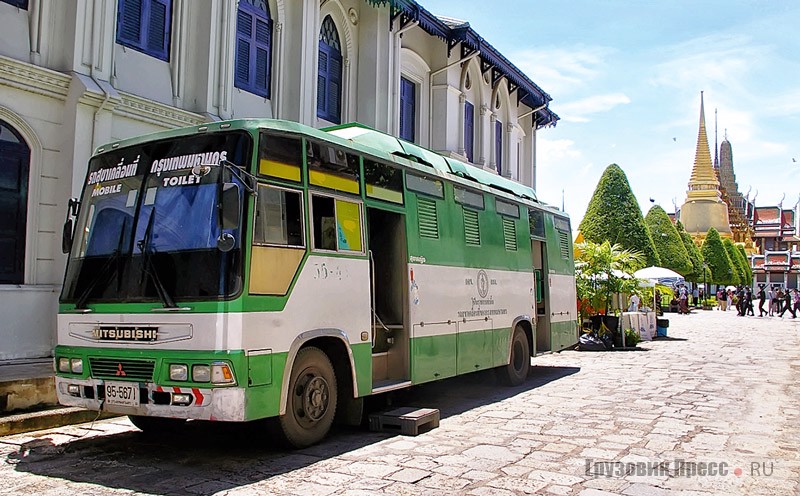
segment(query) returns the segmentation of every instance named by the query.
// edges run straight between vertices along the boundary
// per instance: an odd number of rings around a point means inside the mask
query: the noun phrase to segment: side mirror
[[[222,230],[235,229],[239,227],[240,221],[241,206],[239,186],[234,183],[223,183],[220,201],[220,226]]]
[[[67,218],[64,224],[62,234],[62,252],[67,255],[71,250],[73,239],[74,222],[72,218]]]

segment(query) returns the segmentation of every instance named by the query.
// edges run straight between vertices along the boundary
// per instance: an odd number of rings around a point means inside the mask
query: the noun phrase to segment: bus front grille
[[[89,359],[92,377],[120,380],[133,380],[152,381],[155,362],[153,361],[122,359],[115,359],[90,357]]]

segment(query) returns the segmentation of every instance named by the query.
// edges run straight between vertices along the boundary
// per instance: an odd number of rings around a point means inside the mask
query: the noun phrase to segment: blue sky
[[[538,197],[560,207],[564,190],[565,206],[576,230],[604,168],[616,162],[624,171],[645,214],[653,199],[669,213],[684,202],[697,144],[701,89],[704,93],[707,132],[713,161],[714,153],[714,110],[718,111],[718,136],[721,143],[725,132],[732,146],[734,169],[740,192],[755,197],[757,205],[777,205],[785,193],[784,208],[796,205],[800,189],[800,2],[789,0],[526,0],[420,0],[420,4],[435,14],[462,19],[554,98],[550,106],[561,118],[556,127],[542,130],[538,136]]]

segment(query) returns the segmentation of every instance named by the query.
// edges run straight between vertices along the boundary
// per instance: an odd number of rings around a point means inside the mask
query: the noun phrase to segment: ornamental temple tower
[[[680,209],[680,221],[696,243],[700,243],[705,237],[708,230],[713,227],[719,232],[722,237],[731,237],[731,229],[729,223],[728,206],[722,199],[719,180],[712,164],[705,124],[703,94],[701,91],[701,105],[698,137],[695,158],[691,176],[689,181],[686,201]]]

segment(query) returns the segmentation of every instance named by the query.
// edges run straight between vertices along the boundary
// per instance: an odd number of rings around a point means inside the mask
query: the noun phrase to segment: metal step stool
[[[408,407],[403,407],[387,412],[370,415],[369,420],[370,431],[398,432],[402,435],[415,436],[422,432],[426,432],[439,426],[440,417],[440,413],[438,409],[432,409]]]

